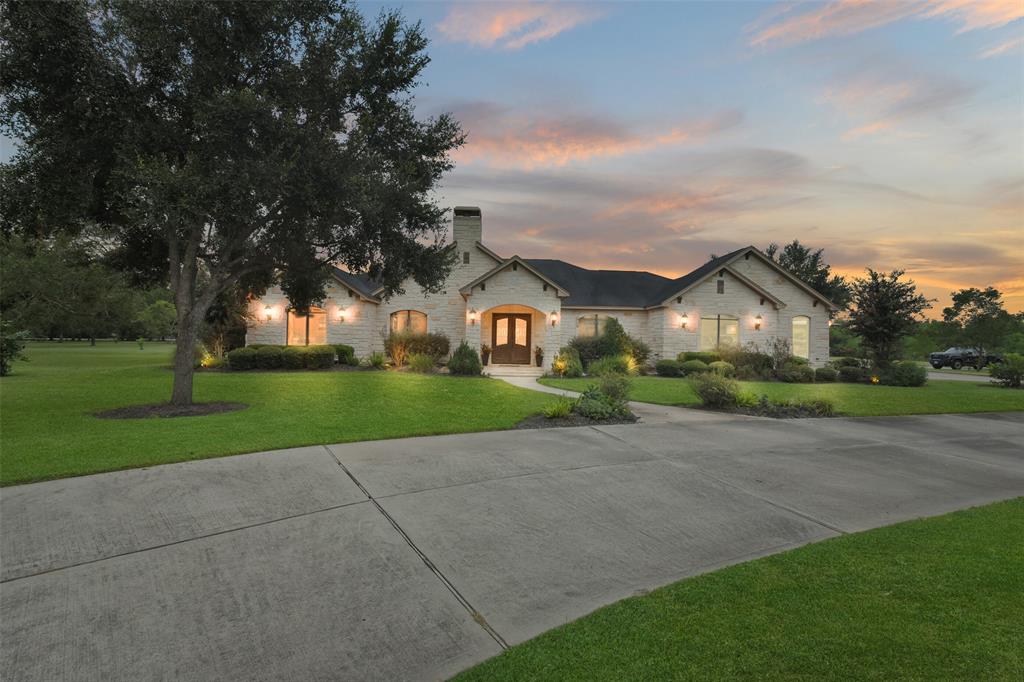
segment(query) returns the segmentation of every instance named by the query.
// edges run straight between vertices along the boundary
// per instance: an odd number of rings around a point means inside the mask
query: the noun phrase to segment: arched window
[[[299,315],[293,310],[288,310],[287,321],[287,345],[317,345],[326,343],[327,329],[326,311],[320,308],[310,307],[308,315]]]
[[[793,318],[792,323],[792,352],[794,356],[802,358],[809,359],[809,329],[810,319],[806,316],[798,316]]]
[[[391,333],[400,332],[427,333],[427,315],[421,312],[413,310],[401,310],[395,312],[390,315],[390,329]]]
[[[600,336],[603,334],[609,316],[602,314],[589,314],[578,317],[577,322],[576,336],[584,338],[590,338]]]
[[[726,347],[739,347],[739,318],[728,315],[717,315],[713,317],[702,317],[700,321],[700,343],[699,350],[704,351],[710,351]]]

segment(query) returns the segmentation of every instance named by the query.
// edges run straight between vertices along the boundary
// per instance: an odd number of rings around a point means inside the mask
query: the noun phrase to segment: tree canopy
[[[390,295],[410,277],[428,291],[440,287],[453,256],[443,245],[444,211],[430,198],[437,182],[452,165],[449,155],[464,139],[458,124],[448,115],[418,119],[411,94],[429,60],[422,28],[388,12],[369,22],[343,0],[270,0],[259,2],[77,0],[61,3],[7,2],[0,25],[4,49],[0,62],[0,90],[5,131],[22,142],[17,156],[0,171],[2,229],[37,235],[76,232],[99,225],[108,241],[111,259],[140,282],[166,278],[174,294],[178,342],[172,403],[191,403],[192,361],[197,329],[216,297],[235,287],[258,293],[277,281],[298,311],[322,300],[331,263],[371,273]]]
[[[984,289],[968,288],[952,292],[952,305],[943,309],[943,320],[954,327],[958,342],[984,350],[990,350],[998,346],[1006,336],[1014,330],[1015,320],[1003,307],[1001,292],[991,286]]]
[[[781,248],[773,242],[763,252],[777,263],[813,289],[841,308],[845,308],[851,300],[851,288],[842,276],[832,274],[830,265],[825,261],[823,255],[824,249],[812,249],[803,245],[795,239]]]

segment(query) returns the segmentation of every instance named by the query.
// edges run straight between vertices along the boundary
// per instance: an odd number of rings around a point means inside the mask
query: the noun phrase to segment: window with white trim
[[[792,352],[794,356],[807,359],[810,359],[809,348],[809,334],[810,318],[806,316],[795,316],[792,321]]]

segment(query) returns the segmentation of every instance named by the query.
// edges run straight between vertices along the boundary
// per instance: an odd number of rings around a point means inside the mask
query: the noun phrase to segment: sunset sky
[[[1024,307],[1024,0],[940,0],[934,1],[802,3],[726,2],[637,3],[361,3],[368,14],[399,5],[410,19],[421,20],[432,40],[432,61],[416,99],[423,114],[452,111],[470,135],[440,195],[444,205],[479,205],[483,210],[486,242],[502,254],[567,259],[583,266],[647,270],[674,276],[736,246],[793,240],[826,249],[826,257],[842,274],[859,275],[867,265],[878,269],[904,268],[928,296],[940,299],[930,314],[938,315],[953,288],[994,285],[1004,292],[1011,311]]]

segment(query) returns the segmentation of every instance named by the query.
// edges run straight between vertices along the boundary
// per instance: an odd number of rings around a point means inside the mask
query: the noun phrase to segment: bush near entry
[[[1002,385],[1009,388],[1021,388],[1024,383],[1024,355],[1015,353],[1007,353],[1002,362],[991,366],[989,371],[992,378]]]

